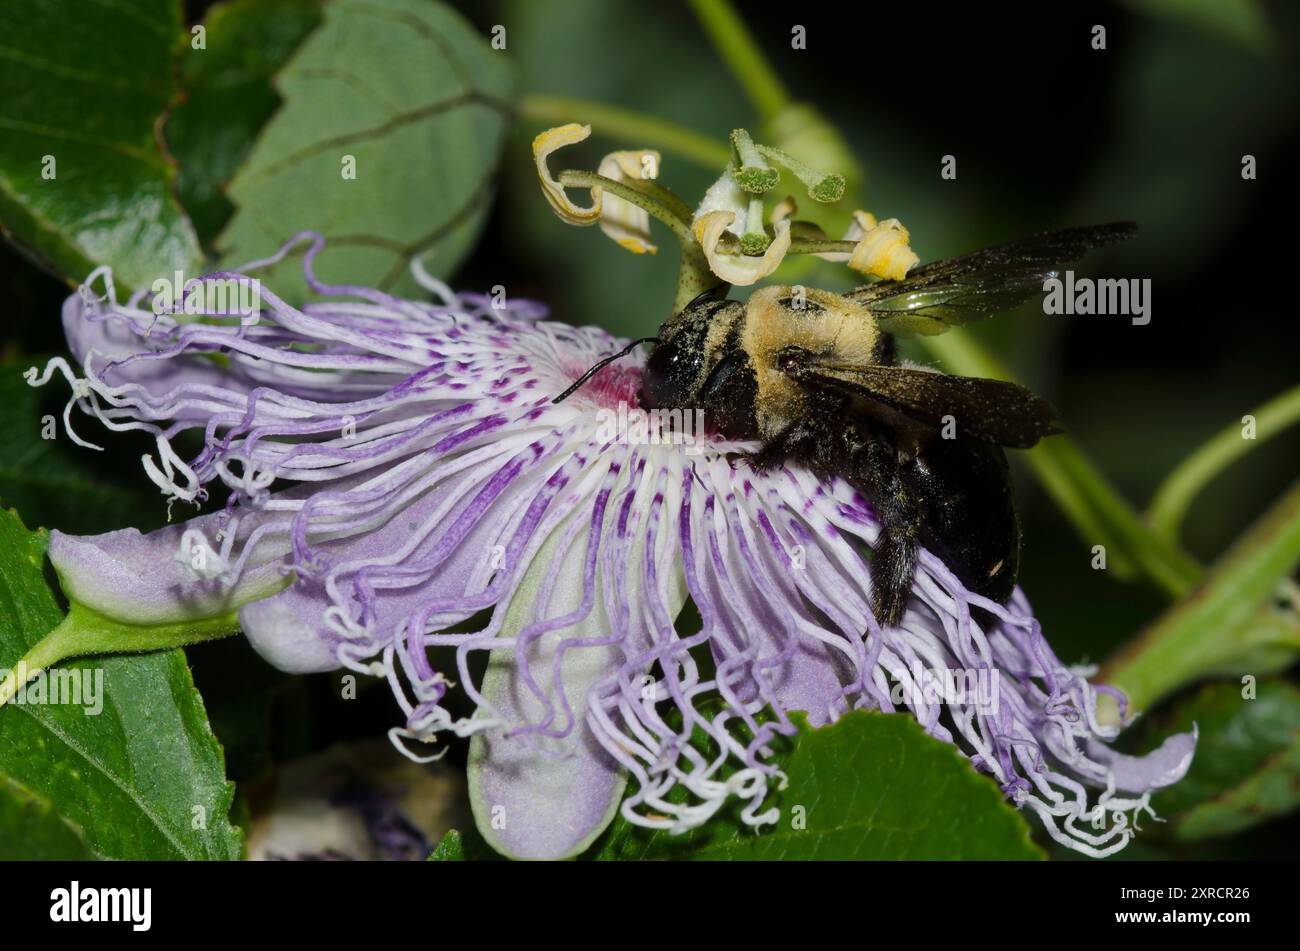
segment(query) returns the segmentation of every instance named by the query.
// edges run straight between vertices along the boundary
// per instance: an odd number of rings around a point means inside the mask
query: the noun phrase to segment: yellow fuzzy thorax
[[[866,308],[831,291],[775,285],[752,294],[746,308],[740,343],[752,360],[757,382],[756,414],[760,433],[766,438],[773,437],[803,413],[805,390],[778,367],[777,360],[782,349],[793,346],[802,348],[836,363],[867,364],[872,363],[879,336],[876,320]]]

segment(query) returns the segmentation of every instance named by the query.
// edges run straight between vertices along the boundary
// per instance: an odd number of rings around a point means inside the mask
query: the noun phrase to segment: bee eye
[[[779,370],[787,372],[801,363],[810,355],[810,351],[802,347],[790,345],[783,348],[776,354],[776,363]]]
[[[649,408],[668,406],[672,405],[679,387],[673,384],[675,364],[679,361],[680,349],[676,344],[660,342],[654,349],[644,368],[642,382],[642,401]]]

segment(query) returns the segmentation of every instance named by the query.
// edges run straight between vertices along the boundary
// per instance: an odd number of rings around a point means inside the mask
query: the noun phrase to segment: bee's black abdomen
[[[921,544],[942,559],[967,589],[999,602],[1005,602],[1013,592],[1018,574],[1021,532],[1004,451],[992,444],[971,440],[935,440],[904,470],[904,477],[922,512]]]

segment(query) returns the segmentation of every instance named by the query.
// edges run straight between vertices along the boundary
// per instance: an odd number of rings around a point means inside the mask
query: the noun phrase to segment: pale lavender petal
[[[1110,770],[1118,791],[1141,794],[1170,786],[1182,779],[1190,767],[1194,755],[1198,733],[1195,729],[1191,732],[1171,735],[1156,749],[1143,756],[1133,756],[1120,753],[1093,739],[1088,744],[1088,755],[1091,760]]]
[[[90,361],[109,368],[104,372],[104,380],[114,385],[137,382],[154,394],[165,394],[184,382],[193,385],[201,383],[208,386],[230,388],[234,383],[230,373],[207,359],[120,362],[148,351],[147,338],[142,338],[135,328],[140,322],[130,323],[111,312],[103,313],[93,298],[75,294],[66,299],[62,311],[62,322],[69,349],[78,362],[84,365]]]
[[[287,542],[266,541],[257,547],[257,561],[250,563],[234,585],[223,580],[218,569],[219,551],[202,543],[194,533],[214,533],[225,520],[222,512],[145,534],[131,528],[94,536],[75,536],[52,530],[48,550],[66,596],[115,620],[146,625],[178,622],[226,613],[251,600],[265,597],[283,587]],[[236,536],[245,540],[260,520],[255,515],[243,518]],[[202,570],[196,571],[194,565],[205,563]]]
[[[626,783],[626,774],[596,740],[585,720],[587,696],[594,686],[619,668],[620,650],[604,636],[611,628],[596,597],[596,561],[608,495],[572,514],[569,531],[556,531],[542,549],[514,597],[502,633],[529,646],[493,652],[481,689],[485,704],[480,714],[511,724],[544,722],[561,703],[553,687],[566,693],[569,709],[561,731],[482,731],[472,739],[468,769],[471,802],[480,832],[499,852],[515,858],[543,859],[566,858],[584,851],[614,816]],[[548,672],[562,655],[563,686],[538,681],[529,671]],[[574,535],[587,534],[586,544]],[[581,532],[584,523],[595,531]],[[529,670],[520,668],[526,656]]]
[[[240,626],[255,650],[273,666],[290,673],[315,673],[333,670],[341,666],[337,651],[337,639],[325,624],[324,617],[330,603],[323,586],[317,582],[299,582],[273,596],[244,605],[239,612]]]

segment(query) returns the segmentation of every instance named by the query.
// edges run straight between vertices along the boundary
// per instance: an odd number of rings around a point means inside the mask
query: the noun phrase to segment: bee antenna
[[[560,394],[552,399],[552,404],[558,404],[566,399],[584,385],[602,369],[611,363],[625,356],[638,346],[647,343],[659,343],[659,337],[648,337],[635,340],[619,351],[600,360],[590,368],[578,379]]]

